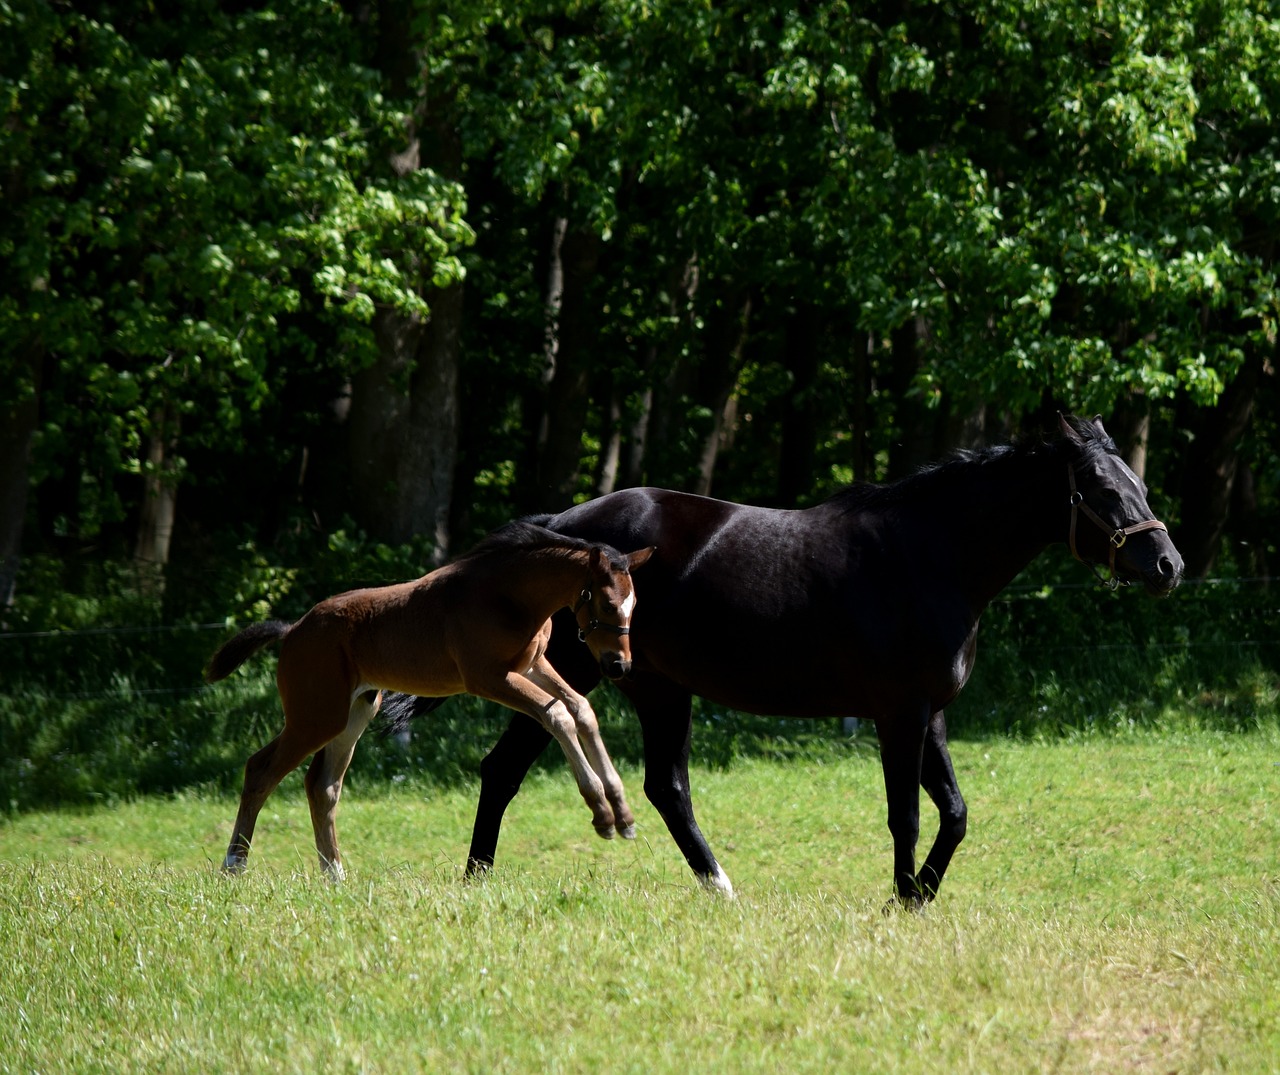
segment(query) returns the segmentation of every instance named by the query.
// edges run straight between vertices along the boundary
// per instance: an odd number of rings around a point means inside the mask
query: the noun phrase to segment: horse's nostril
[[[1158,562],[1158,569],[1160,574],[1166,578],[1171,578],[1177,574],[1177,567],[1170,558],[1166,556],[1162,556]]]

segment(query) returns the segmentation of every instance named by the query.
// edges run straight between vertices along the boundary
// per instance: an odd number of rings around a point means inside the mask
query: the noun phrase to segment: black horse
[[[750,507],[659,489],[627,489],[537,520],[552,530],[622,548],[657,547],[645,571],[636,576],[637,607],[632,626],[633,670],[619,685],[635,706],[643,734],[647,794],[702,883],[731,895],[732,887],[695,822],[688,781],[692,694],[741,711],[798,717],[853,716],[875,722],[887,795],[897,899],[911,906],[933,898],[966,828],[967,811],[949,757],[943,711],[963,687],[973,667],[978,620],[989,602],[1050,543],[1067,542],[1078,559],[1109,566],[1113,581],[1141,580],[1150,594],[1167,595],[1179,582],[1183,563],[1163,525],[1152,517],[1144,485],[1124,463],[1100,421],[1065,419],[1053,440],[959,454],[898,483],[854,486],[807,510]],[[492,865],[503,813],[549,736],[529,718],[517,716],[481,765],[482,787],[467,869],[473,873]],[[579,692],[591,689],[600,674],[579,645],[556,645],[572,631],[556,626],[549,656]],[[919,873],[915,865],[921,786],[940,810],[940,830]]]

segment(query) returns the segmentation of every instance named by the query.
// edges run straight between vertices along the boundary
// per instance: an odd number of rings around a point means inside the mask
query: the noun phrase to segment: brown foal
[[[649,559],[652,547],[624,555],[606,545],[567,538],[522,521],[496,531],[465,556],[412,582],[339,594],[319,603],[294,624],[275,621],[250,625],[214,653],[205,676],[210,682],[225,678],[258,649],[281,640],[277,682],[285,719],[283,732],[247,761],[242,797],[223,868],[232,873],[245,868],[258,814],[269,794],[309,755],[315,755],[304,780],[321,866],[336,881],[344,875],[334,821],[343,781],[357,742],[379,709],[383,689],[436,698],[466,692],[497,702],[536,719],[560,743],[601,837],[634,837],[634,819],[588,701],[572,689],[545,658],[553,613],[566,605],[575,609],[581,635],[607,676],[618,680],[630,671],[629,625],[636,598],[629,573]]]

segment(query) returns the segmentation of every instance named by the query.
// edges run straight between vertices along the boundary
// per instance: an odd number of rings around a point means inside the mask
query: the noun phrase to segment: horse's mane
[[[1118,450],[1111,437],[1100,433],[1092,424],[1068,417],[1080,440],[1059,433],[1049,438],[1038,437],[1022,438],[1011,443],[972,449],[955,449],[940,461],[926,465],[909,475],[887,483],[858,482],[834,494],[826,501],[842,511],[864,511],[928,497],[936,491],[947,491],[998,466],[1042,459],[1065,462],[1086,462],[1102,454],[1114,453]]]
[[[487,535],[468,551],[455,558],[455,562],[506,552],[562,551],[567,553],[586,552],[599,548],[605,550],[612,564],[620,560],[619,555],[609,546],[557,533],[539,523],[552,517],[544,515],[522,518],[505,524]]]

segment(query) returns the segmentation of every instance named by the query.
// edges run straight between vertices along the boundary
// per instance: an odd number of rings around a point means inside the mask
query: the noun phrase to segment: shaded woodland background
[[[349,534],[391,544],[419,541],[437,562],[506,518],[643,482],[780,506],[810,503],[850,480],[893,478],[951,448],[1047,429],[1057,408],[1103,415],[1176,529],[1190,572],[1270,573],[1277,537],[1276,246],[1280,208],[1280,21],[1275,4],[1253,2],[880,4],[327,2],[4,2],[2,41],[0,324],[4,340],[0,510],[5,596],[23,592],[22,556],[167,565]]]
[[[1280,224],[1280,4],[1258,0],[802,3],[480,0],[0,0],[0,756],[0,805],[75,799],[231,775],[273,710],[266,664],[244,698],[201,694],[198,669],[226,622],[298,613],[332,591],[415,576],[510,518],[643,482],[782,507],[811,504],[853,480],[890,480],[952,449],[1050,431],[1058,409],[1103,415],[1183,551],[1193,583],[1161,606],[1080,592],[1090,580],[1067,556],[1044,559],[986,619],[983,660],[952,727],[1076,727],[1152,720],[1191,708],[1239,726],[1276,718],[1280,616],[1270,595],[1280,533],[1276,255]]]

